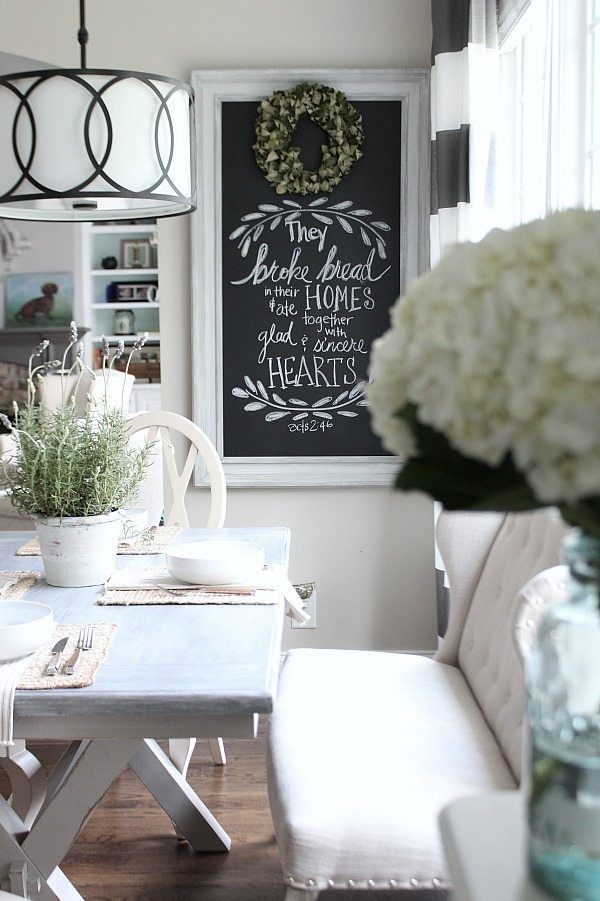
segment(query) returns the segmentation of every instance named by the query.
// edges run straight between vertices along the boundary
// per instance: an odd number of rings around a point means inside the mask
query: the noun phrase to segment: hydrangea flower
[[[419,457],[414,431],[398,413],[413,404],[419,422],[444,435],[452,448],[467,457],[496,468],[509,457],[541,504],[568,504],[600,494],[600,212],[571,210],[506,231],[494,230],[481,243],[457,245],[431,272],[416,280],[392,310],[390,330],[373,345],[369,394],[373,428],[388,449],[404,459]]]

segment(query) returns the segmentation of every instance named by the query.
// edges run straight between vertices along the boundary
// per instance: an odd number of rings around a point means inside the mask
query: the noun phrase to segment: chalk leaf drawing
[[[328,197],[320,197],[304,207],[294,201],[284,199],[280,205],[268,203],[259,204],[257,211],[246,214],[240,218],[241,224],[229,235],[229,239],[238,242],[238,248],[242,256],[246,256],[253,241],[257,241],[267,225],[271,232],[280,226],[302,218],[316,221],[328,225],[338,224],[347,234],[359,234],[364,244],[371,247],[376,247],[379,259],[387,259],[385,233],[391,230],[386,222],[370,219],[374,215],[370,209],[354,208],[354,201],[348,200],[330,204]]]
[[[244,380],[245,387],[236,387],[231,390],[234,396],[249,401],[243,406],[246,412],[256,412],[266,410],[265,421],[270,422],[291,416],[294,421],[306,418],[310,415],[317,418],[332,420],[335,415],[351,418],[358,416],[356,411],[348,408],[354,406],[366,406],[368,402],[364,394],[365,382],[357,382],[352,389],[341,392],[337,397],[325,396],[310,404],[306,401],[298,398],[285,399],[275,392],[269,393],[260,379],[255,382],[246,374]]]

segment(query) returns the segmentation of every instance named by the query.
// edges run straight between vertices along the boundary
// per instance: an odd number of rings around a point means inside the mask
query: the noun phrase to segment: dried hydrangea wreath
[[[253,147],[257,164],[278,194],[313,194],[331,191],[351,169],[355,162],[361,158],[364,139],[361,115],[342,92],[320,84],[302,83],[287,91],[278,91],[261,101],[255,125],[256,141]],[[329,137],[329,144],[322,144],[322,158],[318,171],[305,170],[300,159],[301,150],[290,143],[299,120],[304,114],[320,126]]]

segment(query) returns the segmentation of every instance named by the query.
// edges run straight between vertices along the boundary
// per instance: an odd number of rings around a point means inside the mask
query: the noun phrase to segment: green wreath
[[[253,147],[257,164],[278,194],[315,194],[321,192],[331,192],[363,154],[364,135],[361,115],[342,92],[320,84],[302,83],[287,91],[279,91],[261,101],[255,125],[256,141]],[[322,144],[322,158],[318,171],[305,171],[300,158],[300,148],[289,145],[298,122],[304,114],[320,126],[329,137],[329,144]]]

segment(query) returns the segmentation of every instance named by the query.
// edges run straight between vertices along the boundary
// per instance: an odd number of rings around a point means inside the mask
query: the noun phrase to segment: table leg
[[[131,760],[131,767],[172,820],[178,830],[196,851],[228,851],[231,846],[231,839],[210,811],[199,798],[155,740],[145,739],[139,746]]]
[[[56,897],[62,901],[84,901],[84,899],[65,875],[57,866],[45,883],[54,894],[52,897]],[[46,896],[41,894],[40,898],[46,901]]]
[[[180,772],[184,778],[187,778],[187,773],[192,754],[196,743],[196,738],[185,738],[183,739],[170,739],[168,744],[169,748],[169,756],[173,764]]]
[[[18,803],[27,818],[33,820],[29,828],[13,808],[0,795],[0,883],[2,887],[37,901],[83,901],[80,895],[57,865],[69,849],[85,820],[116,778],[129,763],[193,848],[198,851],[228,851],[232,843],[229,836],[155,741],[133,738],[120,740],[85,740],[72,743],[56,765],[45,786],[38,784],[38,793],[20,786]],[[0,763],[13,770],[14,782],[26,781],[28,768],[34,778],[38,780],[38,769],[30,752],[19,762],[23,749],[19,748],[12,759],[0,757]],[[37,805],[37,816],[31,813]],[[39,800],[45,793],[46,801]]]
[[[81,751],[74,755],[70,765],[59,786],[46,803],[22,844],[22,849],[33,861],[46,880],[50,877],[60,861],[66,854],[84,822],[115,779],[128,764],[139,744],[139,739],[126,739],[121,741],[95,740],[84,743]]]
[[[71,901],[66,895],[63,900],[49,889],[43,876],[33,861],[24,851],[21,845],[22,840],[27,831],[22,821],[4,798],[0,796],[0,889],[26,898],[39,899],[46,901]]]
[[[208,740],[209,748],[212,755],[214,764],[222,766],[226,765],[226,757],[223,739],[220,737]]]

